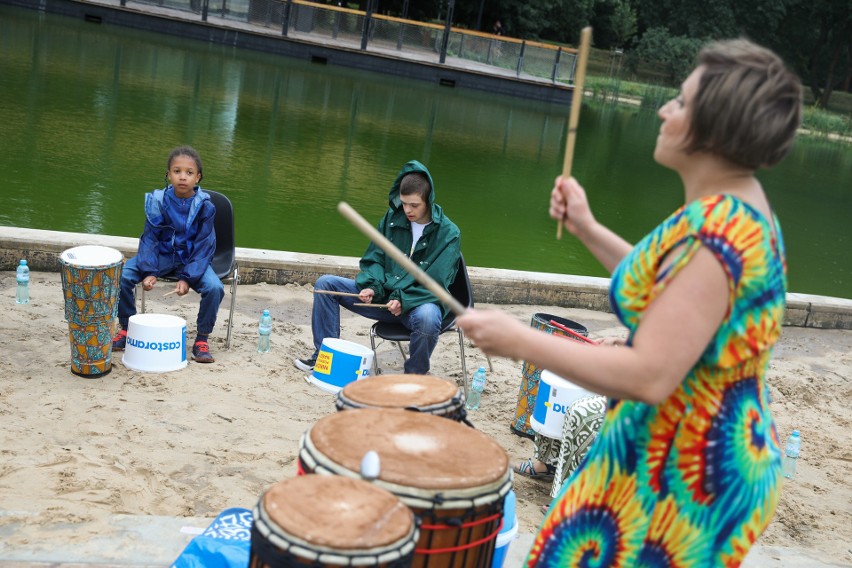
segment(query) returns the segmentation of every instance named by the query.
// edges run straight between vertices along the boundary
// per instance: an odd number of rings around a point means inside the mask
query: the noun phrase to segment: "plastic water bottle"
[[[27,261],[22,259],[17,269],[16,274],[17,285],[16,300],[16,304],[29,304],[29,290],[28,286],[30,277],[29,274],[29,268],[27,264]]]
[[[796,465],[800,450],[800,433],[798,430],[794,430],[787,440],[782,469],[784,477],[790,479],[794,477],[796,470]]]
[[[270,352],[271,345],[270,342],[270,338],[272,327],[272,319],[268,309],[265,309],[262,314],[259,322],[258,331],[258,346],[257,351],[261,353],[266,353]]]
[[[484,367],[479,367],[472,377],[469,395],[465,406],[467,410],[476,410],[479,408],[481,400],[481,394],[484,389],[486,381],[486,372]]]

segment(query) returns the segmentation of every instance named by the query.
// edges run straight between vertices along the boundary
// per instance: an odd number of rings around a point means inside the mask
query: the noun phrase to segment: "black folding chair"
[[[216,209],[214,220],[214,229],[216,236],[216,248],[211,264],[215,273],[223,282],[231,284],[230,293],[231,297],[225,348],[230,349],[232,326],[238,280],[238,264],[235,257],[235,228],[233,207],[229,199],[223,194],[215,191],[204,189],[205,192],[209,194]],[[178,281],[172,274],[157,278],[160,280],[172,282]],[[145,313],[145,291],[142,287],[141,302],[141,313]]]
[[[407,357],[400,343],[410,341],[410,330],[400,323],[394,322],[377,322],[371,327],[370,334],[371,347],[374,353],[374,374],[381,374],[381,370],[378,365],[378,356],[376,352],[376,338],[395,342],[404,360]],[[469,309],[474,307],[473,296],[469,278],[463,256],[460,256],[459,264],[456,276],[448,289],[451,295],[462,305]],[[456,316],[451,312],[442,320],[440,334],[454,331],[458,334],[461,364],[465,389],[467,395],[469,378],[467,372],[464,349],[464,335],[462,329],[456,325]],[[486,356],[490,370],[493,371],[490,357]]]

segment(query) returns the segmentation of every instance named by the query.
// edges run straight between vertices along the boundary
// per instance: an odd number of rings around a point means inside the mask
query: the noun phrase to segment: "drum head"
[[[365,481],[338,476],[304,475],[282,481],[272,486],[262,497],[263,509],[270,520],[285,533],[313,545],[342,550],[367,550],[390,545],[404,538],[412,532],[413,514],[396,496]]]
[[[507,478],[508,457],[504,449],[482,432],[442,417],[405,410],[365,408],[349,410],[326,416],[316,422],[307,434],[314,447],[332,462],[351,472],[358,472],[362,458],[370,450],[376,451],[380,459],[380,480],[391,484],[429,490],[468,489],[499,483]]]
[[[449,401],[458,394],[458,387],[453,383],[447,380],[425,375],[403,374],[405,375],[381,375],[360,380],[349,384],[343,389],[341,396],[359,405],[368,407],[389,408],[425,407]]]
[[[115,249],[109,247],[94,245],[84,245],[65,250],[60,256],[61,261],[69,265],[81,267],[97,267],[110,266],[120,262],[123,258],[121,252]]]

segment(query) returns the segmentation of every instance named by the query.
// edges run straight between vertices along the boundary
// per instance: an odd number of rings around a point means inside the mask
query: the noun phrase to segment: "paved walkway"
[[[84,543],[58,546],[55,537],[56,528],[45,529],[42,536],[23,545],[11,546],[5,543],[8,536],[15,532],[15,524],[0,526],[0,568],[19,568],[54,567],[72,568],[80,566],[154,568],[170,566],[194,536],[210,525],[211,519],[151,516],[115,515],[110,520],[108,526],[93,527],[101,533]],[[794,548],[767,546],[755,546],[743,564],[743,568],[836,568],[850,565],[827,563]],[[533,533],[522,533],[509,546],[504,568],[520,568],[533,540]],[[77,526],[69,526],[75,533],[84,534],[92,532],[91,523],[81,523]]]

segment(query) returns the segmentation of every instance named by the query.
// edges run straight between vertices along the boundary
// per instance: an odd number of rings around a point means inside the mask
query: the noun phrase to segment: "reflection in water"
[[[367,218],[377,220],[387,207],[386,194],[401,165],[412,158],[426,163],[434,176],[438,201],[461,229],[464,254],[471,265],[602,276],[607,274],[573,237],[555,241],[555,223],[546,216],[552,179],[561,172],[568,108],[464,91],[165,36],[0,6],[0,122],[5,130],[0,160],[4,178],[0,224],[137,237],[143,222],[143,193],[163,185],[167,152],[180,143],[198,147],[204,161],[204,185],[227,193],[235,205],[238,246],[357,256],[367,247],[364,238],[335,212],[336,203],[343,198]],[[847,147],[801,138],[793,153],[778,169],[761,174],[782,224],[788,245],[791,291],[852,297],[852,224],[847,222],[852,186],[852,156]],[[582,111],[572,173],[584,184],[598,218],[634,242],[681,204],[682,192],[678,177],[653,163],[652,150],[660,122],[654,113],[586,104]]]

